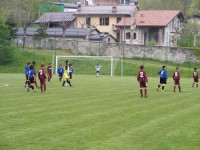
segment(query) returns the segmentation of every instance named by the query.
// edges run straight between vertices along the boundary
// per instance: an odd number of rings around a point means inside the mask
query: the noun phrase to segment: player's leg
[[[180,80],[179,82],[178,80],[178,87],[180,93],[181,91]]]

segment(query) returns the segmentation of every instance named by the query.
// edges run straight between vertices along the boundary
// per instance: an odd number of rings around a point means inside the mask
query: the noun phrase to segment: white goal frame
[[[63,58],[61,59],[66,58],[66,59],[75,58],[94,58],[99,59],[103,58],[110,59],[111,65],[111,70],[110,74],[112,78],[113,74],[113,68],[114,70],[113,65],[113,56],[66,56],[56,55],[56,58],[55,63],[56,61],[55,66],[55,74],[57,74],[58,62],[59,58]]]

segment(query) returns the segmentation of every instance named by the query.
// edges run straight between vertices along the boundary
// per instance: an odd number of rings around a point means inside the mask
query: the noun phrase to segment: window
[[[133,34],[133,39],[136,39],[136,33]]]
[[[86,24],[89,29],[91,25],[91,19],[92,18],[88,17],[86,19]]]
[[[126,35],[126,39],[130,39],[130,32],[127,32]]]
[[[104,17],[106,18],[102,17],[100,19],[100,25],[103,26],[109,25],[109,17]]]
[[[117,24],[120,20],[121,22],[121,17],[117,17],[116,21],[117,19]]]

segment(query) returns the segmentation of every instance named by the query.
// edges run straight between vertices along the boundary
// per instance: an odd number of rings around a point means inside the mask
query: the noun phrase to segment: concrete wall
[[[51,37],[53,38],[47,38],[40,41],[35,41],[30,37],[26,37],[26,47],[39,48],[44,48],[53,50],[57,49],[66,50],[70,50],[75,54],[93,55],[98,56],[98,55],[103,56],[108,56],[119,57],[124,56],[125,58],[129,58],[136,57],[157,59],[163,61],[170,61],[179,63],[195,61],[198,61],[195,55],[190,51],[177,48],[169,47],[156,46],[152,47],[148,46],[135,45],[125,44],[119,45],[115,43],[110,43],[94,41],[85,41],[84,39],[70,38],[72,39],[64,38],[58,38]],[[14,41],[19,44],[17,45],[22,45],[23,41],[22,37],[17,37],[19,38]]]

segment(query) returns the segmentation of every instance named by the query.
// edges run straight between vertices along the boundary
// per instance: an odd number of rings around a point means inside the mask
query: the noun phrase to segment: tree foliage
[[[1,10],[0,12],[0,65],[4,65],[9,63],[12,62],[14,54],[14,52],[10,45],[9,36],[9,29],[7,25],[6,24],[6,19],[3,13],[2,12]]]

